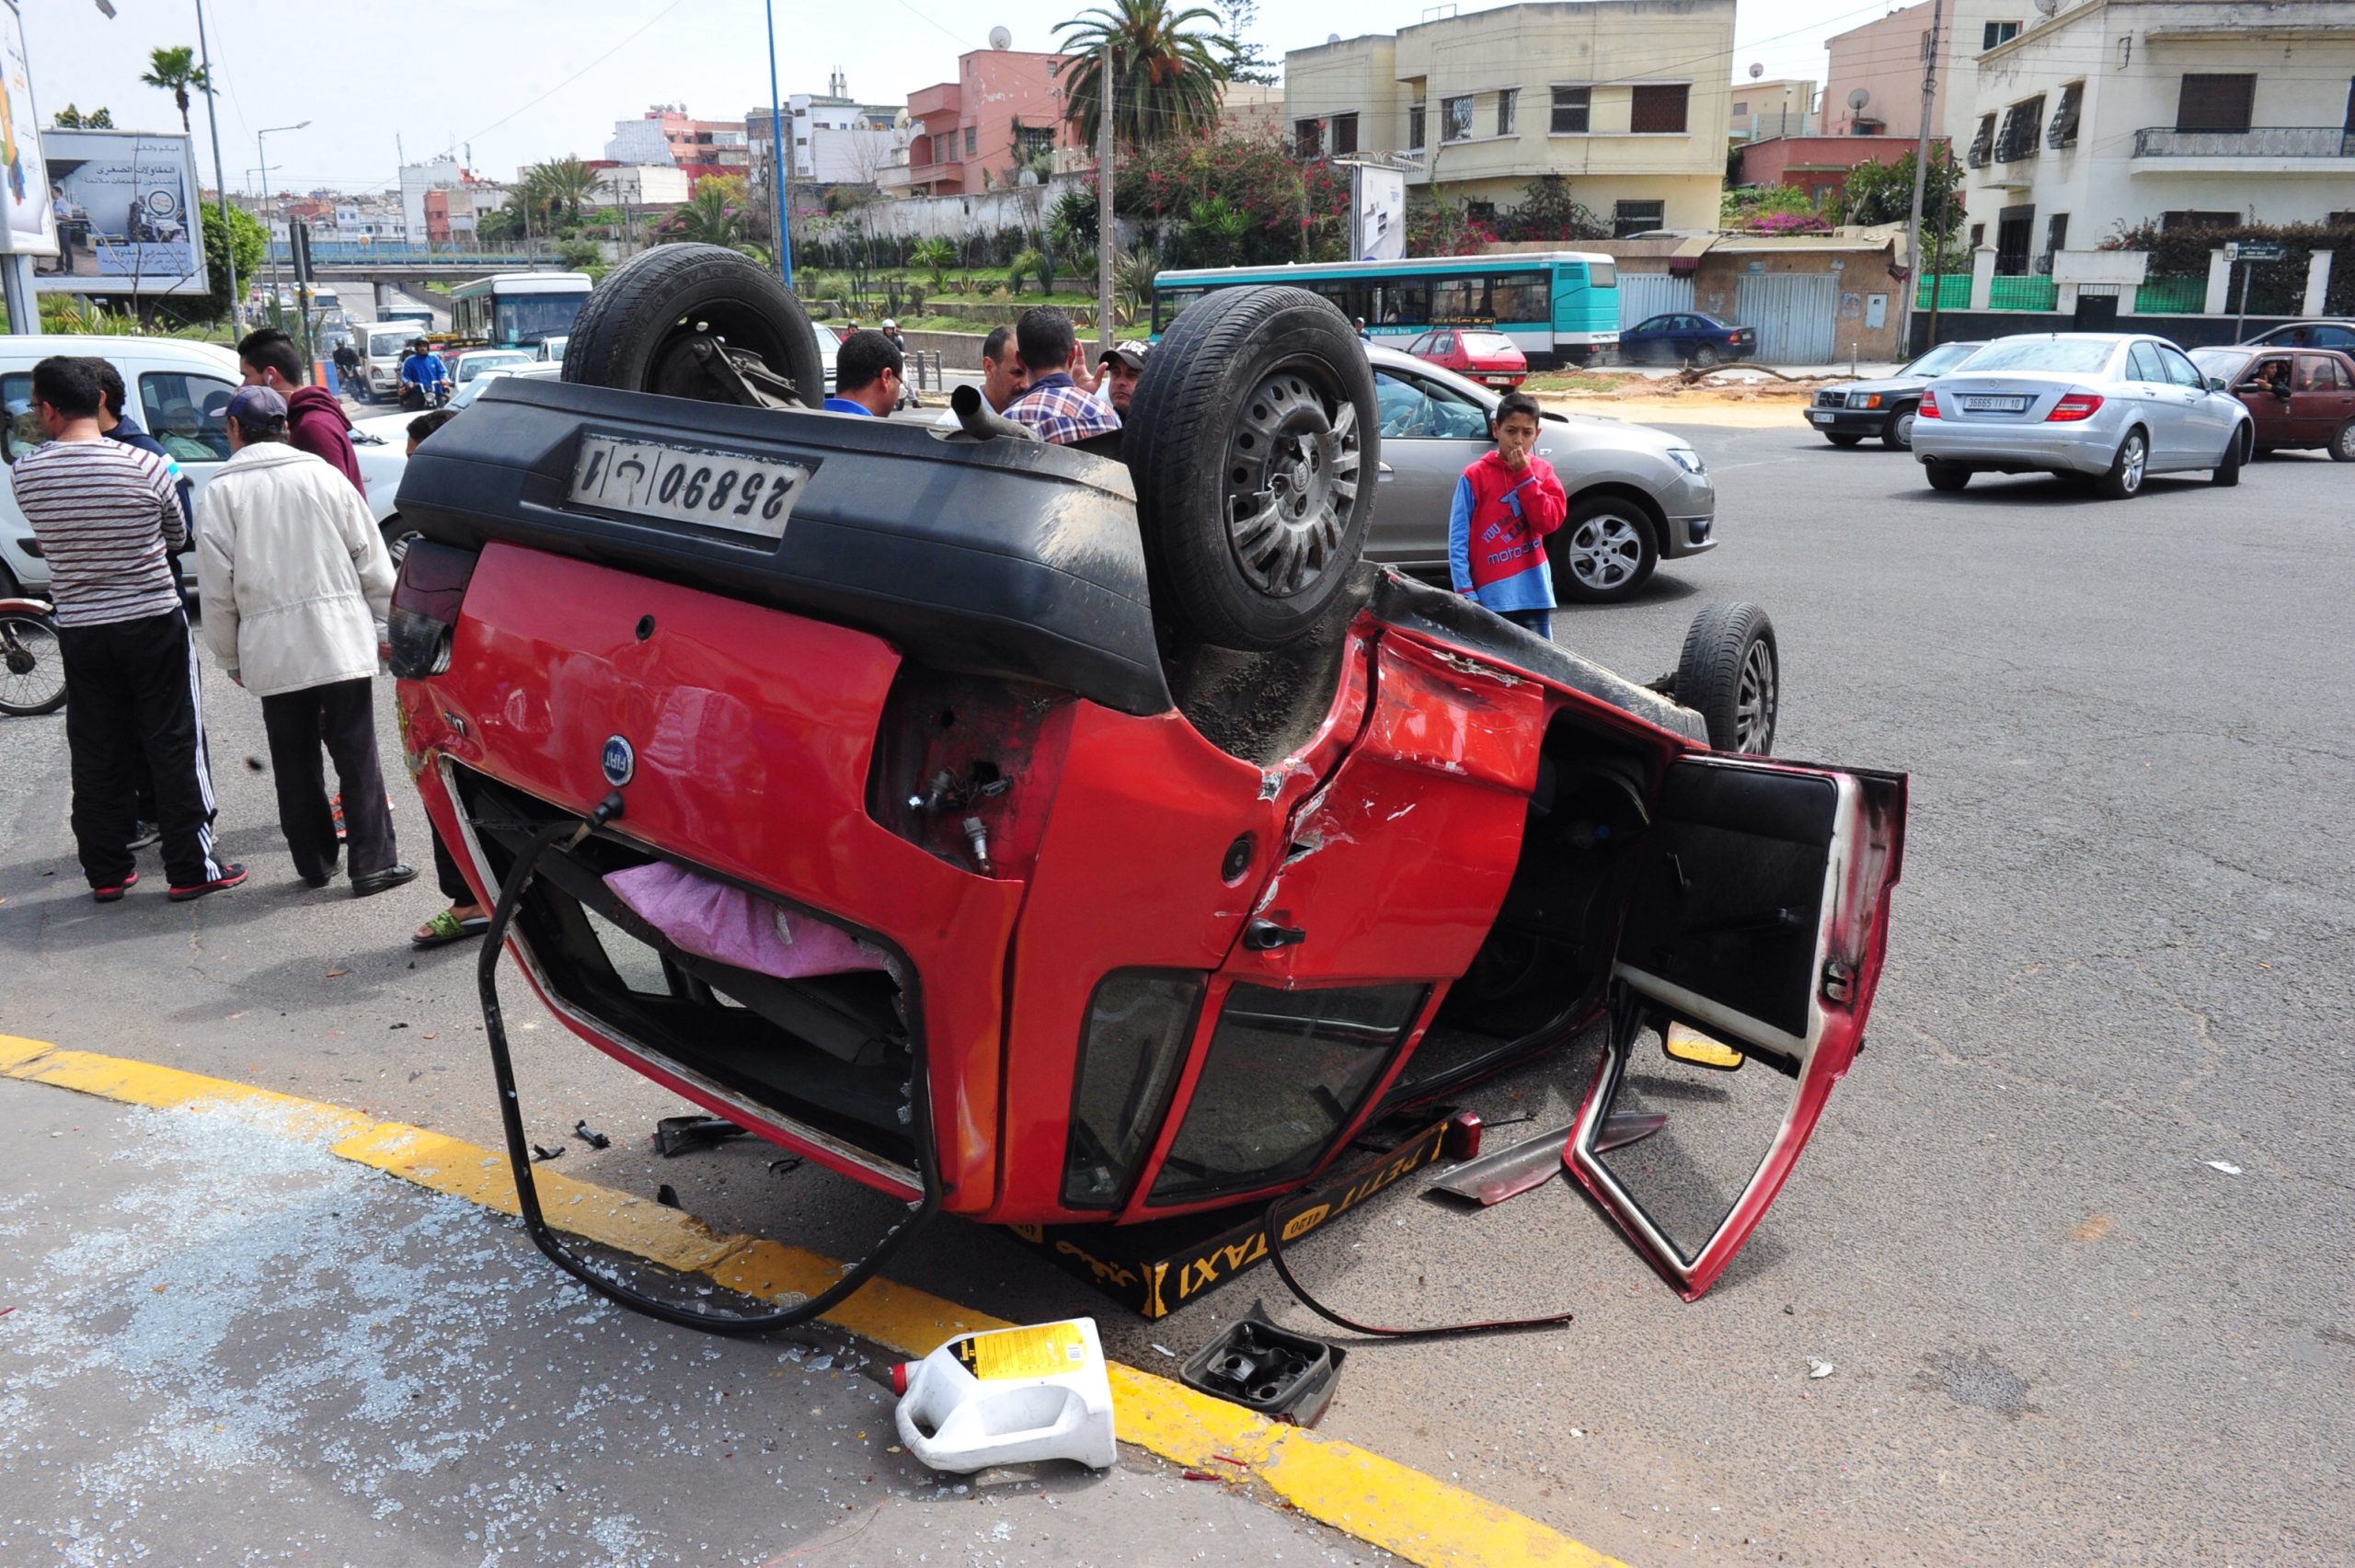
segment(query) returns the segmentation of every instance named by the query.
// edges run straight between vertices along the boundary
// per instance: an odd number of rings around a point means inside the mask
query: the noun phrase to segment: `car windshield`
[[[397,357],[405,354],[412,335],[403,332],[370,335],[367,351],[372,357]]]
[[[1995,342],[1980,350],[1970,361],[1970,372],[2050,372],[2090,374],[2105,368],[2119,346],[2108,340],[2034,338]]]
[[[1482,355],[1500,355],[1514,352],[1515,347],[1511,338],[1499,333],[1472,332],[1462,334],[1460,342],[1466,352]]]
[[[1945,344],[1933,349],[1904,367],[1900,375],[1913,377],[1933,377],[1953,369],[1978,352],[1980,346],[1973,344]]]
[[[2204,375],[2223,378],[2229,383],[2234,383],[2253,357],[2246,349],[2211,348],[2193,350],[2190,357]]]
[[[460,382],[470,382],[493,369],[534,361],[534,355],[516,351],[465,357],[458,366],[457,374]]]

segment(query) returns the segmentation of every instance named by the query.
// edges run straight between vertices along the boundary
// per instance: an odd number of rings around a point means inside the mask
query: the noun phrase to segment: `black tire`
[[[1624,497],[1607,494],[1573,500],[1563,524],[1546,543],[1558,598],[1582,603],[1607,603],[1625,601],[1642,589],[1654,572],[1659,559],[1657,529],[1651,517],[1640,505]]]
[[[0,715],[38,716],[54,712],[65,704],[66,694],[59,638],[53,619],[18,611],[0,612]]]
[[[2335,433],[2327,448],[2331,460],[2338,462],[2355,462],[2355,419],[2350,419],[2340,426]]]
[[[1879,438],[1886,448],[1898,451],[1911,451],[1913,428],[1916,416],[1916,406],[1904,406],[1894,411],[1885,424]]]
[[[1696,346],[1691,356],[1691,361],[1694,366],[1704,369],[1713,367],[1719,361],[1720,356],[1713,347],[1705,344]]]
[[[2140,492],[2147,471],[2148,452],[2148,435],[2141,427],[2133,427],[2122,439],[2109,469],[2096,480],[2096,488],[2102,497],[2112,499],[2129,499]]]
[[[1779,652],[1772,621],[1761,607],[1744,602],[1713,604],[1700,612],[1692,622],[1680,658],[1675,687],[1676,701],[1704,716],[1712,748],[1720,751],[1770,755],[1779,704]]]
[[[2249,445],[2249,437],[2237,428],[2232,434],[2223,460],[2211,472],[2211,484],[2219,487],[2233,487],[2239,484],[2243,466]]]
[[[1281,647],[1312,627],[1340,594],[1361,555],[1374,506],[1370,476],[1379,461],[1379,421],[1372,367],[1347,318],[1329,301],[1294,287],[1252,286],[1212,292],[1182,313],[1147,360],[1125,423],[1121,455],[1132,471],[1154,593],[1196,639],[1216,646],[1259,651]]]
[[[1969,485],[1971,477],[1971,470],[1947,463],[1930,462],[1924,464],[1926,480],[1934,490],[1951,493],[1962,490]]]
[[[615,269],[592,292],[573,324],[563,362],[563,381],[692,398],[712,398],[715,389],[693,347],[699,338],[714,338],[756,354],[769,371],[791,382],[802,402],[813,409],[823,406],[823,367],[809,316],[799,301],[774,274],[744,254],[717,245],[660,245]]]
[[[1864,438],[1860,433],[1826,431],[1826,440],[1836,448],[1853,448],[1860,444]]]

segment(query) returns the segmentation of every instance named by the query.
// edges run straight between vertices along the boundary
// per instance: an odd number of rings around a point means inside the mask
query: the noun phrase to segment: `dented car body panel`
[[[538,995],[589,1044],[708,1109],[867,1185],[914,1197],[926,1137],[948,1212],[1008,1224],[1124,1223],[1264,1201],[1316,1179],[1382,1110],[1426,1101],[1573,1036],[1619,999],[1794,1056],[1800,1092],[1774,1170],[1695,1262],[1649,1233],[1604,1166],[1578,1175],[1673,1285],[1698,1294],[1753,1227],[1855,1049],[1881,957],[1904,800],[1867,777],[1745,760],[1744,773],[1845,793],[1848,807],[1819,820],[1822,932],[1737,960],[1771,967],[1781,1030],[1751,1025],[1749,991],[1712,1008],[1692,910],[1651,924],[1639,967],[1619,950],[1677,807],[1679,769],[1712,761],[1696,715],[1432,589],[1370,570],[1304,678],[1281,745],[1221,744],[1134,659],[1084,648],[1065,667],[1034,624],[958,668],[953,635],[861,588],[827,614],[818,577],[776,560],[755,588],[729,577],[728,539],[669,554],[658,529],[572,506],[547,481],[572,464],[553,420],[607,429],[657,400],[567,387],[484,397],[522,403],[509,459],[490,420],[473,447],[421,452],[402,509],[422,529],[403,581],[441,585],[410,621],[398,699],[406,754],[434,823],[486,899],[530,831],[619,795],[619,817],[547,860],[521,904],[510,944]],[[602,877],[658,860],[842,929],[878,955],[876,972],[781,981],[685,956],[607,898]],[[795,510],[852,527],[864,502],[818,482],[850,470],[828,417],[758,413],[818,474]],[[1094,570],[1087,613],[1128,602],[1129,568],[1091,500],[1061,507],[1053,549]],[[1109,463],[1060,453],[1009,467],[1117,498]],[[1743,830],[1706,826],[1725,897],[1743,897]],[[1840,1003],[1814,1002],[1827,944],[1845,977]],[[1023,567],[1025,537],[990,519],[989,547]],[[1117,609],[1106,644],[1132,650],[1135,626]],[[948,448],[936,466],[1010,464]],[[930,1116],[909,1116],[909,1080],[921,1074]]]

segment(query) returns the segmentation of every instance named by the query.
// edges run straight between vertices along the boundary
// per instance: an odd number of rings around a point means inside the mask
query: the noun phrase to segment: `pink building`
[[[1074,145],[1075,133],[1063,119],[1063,85],[1054,74],[1060,54],[983,49],[959,57],[958,80],[927,87],[909,96],[908,108],[913,132],[908,153],[909,195],[977,194],[1004,181],[1020,155]]]
[[[1930,25],[1930,6],[1920,3],[1826,40],[1829,65],[1821,119],[1824,132],[1834,135],[1918,134],[1922,115],[1923,40]],[[1934,133],[1943,126],[1946,73],[1941,72],[1933,114]],[[1861,106],[1852,106],[1852,97],[1864,94]]]
[[[1740,148],[1740,185],[1784,185],[1804,189],[1819,206],[1844,188],[1847,171],[1867,162],[1892,165],[1916,149],[1913,136],[1842,135],[1775,137],[1747,143]],[[1933,158],[1945,144],[1944,137],[1933,137]]]

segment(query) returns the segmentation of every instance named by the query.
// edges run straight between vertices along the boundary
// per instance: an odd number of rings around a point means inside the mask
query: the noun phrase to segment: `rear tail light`
[[[2103,398],[2097,395],[2085,394],[2070,394],[2060,398],[2046,417],[2046,422],[2074,422],[2085,420],[2093,416],[2102,406]]]
[[[446,672],[451,664],[454,633],[467,584],[479,555],[476,553],[415,538],[406,551],[392,599],[387,623],[391,671],[398,679],[419,679]]]
[[[1730,346],[1739,346],[1741,341],[1741,335],[1737,332],[1729,336],[1728,341]]]
[[[1917,419],[1936,419],[1941,417],[1936,393],[1929,391],[1924,391],[1916,410]]]

